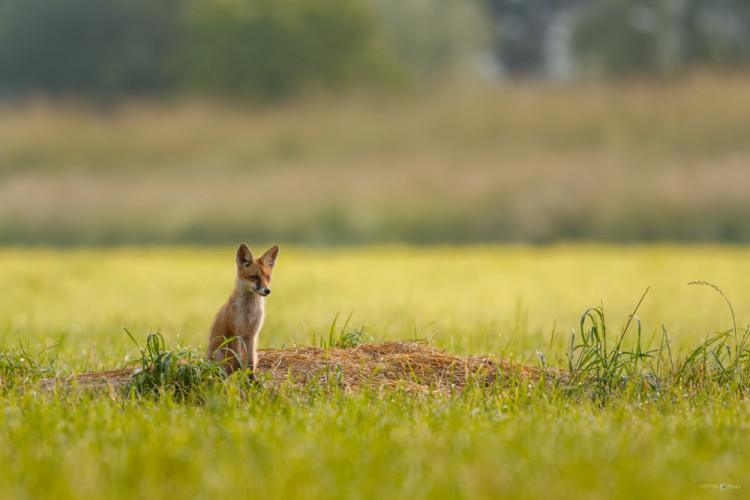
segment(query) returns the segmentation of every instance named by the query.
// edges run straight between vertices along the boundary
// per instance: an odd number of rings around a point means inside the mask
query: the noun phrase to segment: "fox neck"
[[[257,293],[248,290],[240,286],[239,281],[236,285],[234,293],[235,299],[235,303],[243,309],[255,311],[259,310],[262,311],[264,307],[265,298]]]

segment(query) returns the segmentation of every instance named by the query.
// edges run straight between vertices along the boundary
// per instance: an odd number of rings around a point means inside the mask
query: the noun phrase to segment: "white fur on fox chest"
[[[233,305],[239,313],[234,316],[234,324],[232,325],[235,335],[243,338],[246,342],[252,340],[256,337],[262,326],[264,317],[264,298],[254,293],[242,294],[235,298]]]

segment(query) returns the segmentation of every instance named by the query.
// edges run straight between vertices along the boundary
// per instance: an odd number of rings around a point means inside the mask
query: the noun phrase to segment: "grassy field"
[[[749,487],[750,385],[750,249],[749,201],[750,105],[747,75],[698,75],[673,81],[561,86],[449,87],[421,96],[353,96],[291,103],[263,109],[201,102],[134,103],[97,111],[58,101],[0,105],[0,245],[0,426],[0,498],[262,497],[273,498],[699,498],[740,495]],[[556,378],[529,379],[513,373],[488,385],[475,378],[461,391],[417,391],[383,386],[348,392],[326,377],[306,384],[251,385],[239,374],[217,383],[210,364],[194,360],[171,366],[207,369],[187,392],[178,391],[172,379],[153,376],[156,389],[92,392],[47,391],[36,379],[138,365],[149,335],[157,332],[166,340],[166,359],[200,357],[214,315],[233,287],[235,245],[247,237],[254,252],[282,243],[260,347],[276,349],[323,343],[347,333],[361,333],[358,340],[421,339],[457,355],[494,355],[543,368],[571,369]],[[633,241],[736,242],[732,245],[633,245]],[[629,246],[572,243],[578,240],[629,241]],[[446,246],[409,246],[405,243],[439,243]]]
[[[247,387],[238,376],[205,392],[199,400],[131,395],[49,394],[30,386],[6,387],[1,396],[0,498],[130,498],[134,496],[202,498],[243,495],[270,498],[647,498],[739,496],[750,484],[746,465],[750,457],[746,372],[720,383],[696,362],[696,378],[647,390],[643,379],[618,381],[604,399],[557,386],[525,384],[518,380],[500,388],[475,386],[453,396],[370,390],[349,394],[326,385],[292,388]],[[374,339],[432,338],[434,344],[456,353],[493,354],[538,364],[537,350],[553,364],[566,368],[572,328],[580,338],[580,319],[588,307],[604,305],[607,326],[615,338],[645,291],[650,288],[637,313],[641,320],[644,346],[658,349],[665,325],[676,360],[701,344],[709,333],[732,330],[732,314],[723,297],[709,286],[688,285],[688,281],[705,280],[717,284],[731,301],[740,335],[748,323],[750,259],[746,248],[686,246],[631,247],[562,245],[541,248],[510,246],[419,248],[395,247],[340,249],[282,248],[259,344],[276,348],[326,338],[339,311],[339,330],[351,312],[351,327],[362,328]],[[149,332],[160,331],[170,346],[175,341],[194,348],[204,345],[212,316],[232,289],[234,247],[89,250],[1,250],[0,273],[6,286],[0,289],[0,369],[27,358],[62,375],[94,369],[115,368],[141,355],[122,328],[127,328],[141,345]],[[634,328],[623,346],[631,348]]]
[[[263,109],[195,102],[135,103],[97,112],[57,101],[0,106],[0,244],[230,243],[247,235],[306,244],[396,242],[429,243],[589,240],[626,241],[750,241],[747,158],[750,153],[750,100],[748,75],[701,75],[673,81],[547,86],[449,87],[423,95],[382,98],[355,97],[304,102]]]
[[[646,290],[651,287],[638,313],[648,338],[664,324],[677,347],[686,349],[700,343],[708,333],[730,329],[732,316],[722,297],[707,287],[689,286],[690,281],[707,280],[720,286],[733,302],[739,327],[749,324],[750,289],[745,278],[750,272],[750,252],[744,247],[675,246],[629,247],[560,245],[548,247],[498,246],[423,248],[394,247],[325,249],[283,248],[279,268],[274,277],[274,293],[268,300],[263,346],[278,348],[291,343],[311,343],[314,334],[327,336],[336,314],[341,325],[351,313],[350,326],[364,329],[375,339],[432,338],[435,345],[459,353],[513,354],[523,361],[534,361],[536,350],[561,357],[569,345],[571,328],[577,328],[585,309],[603,304],[609,320],[619,329]],[[114,367],[137,350],[124,332],[125,328],[143,340],[148,333],[158,331],[166,337],[191,346],[205,345],[212,318],[233,288],[234,278],[234,247],[210,249],[166,248],[144,249],[82,250],[2,250],[3,281],[14,284],[0,291],[0,313],[3,345],[13,345],[20,338],[42,348],[55,345],[71,369]]]

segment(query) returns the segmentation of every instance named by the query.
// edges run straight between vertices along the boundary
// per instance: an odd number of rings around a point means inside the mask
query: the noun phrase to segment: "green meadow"
[[[309,248],[284,246],[273,282],[273,293],[267,300],[267,316],[262,336],[263,347],[279,348],[296,343],[311,343],[314,336],[327,335],[337,314],[341,325],[350,315],[349,326],[363,328],[374,339],[430,338],[435,345],[457,353],[512,355],[525,362],[534,362],[537,350],[562,358],[569,346],[571,328],[577,329],[585,309],[602,305],[612,327],[621,328],[643,294],[649,289],[637,313],[641,320],[643,335],[658,340],[666,327],[674,346],[685,350],[700,343],[707,334],[732,328],[732,315],[724,299],[711,288],[687,284],[694,281],[708,281],[720,287],[732,302],[740,329],[750,323],[750,288],[745,277],[750,275],[750,251],[744,247],[663,245],[659,246],[556,245],[545,247],[514,246]],[[139,351],[125,333],[125,329],[143,340],[152,331],[189,346],[205,346],[213,316],[231,292],[234,282],[234,247],[211,248],[158,247],[102,250],[3,249],[2,272],[7,285],[0,293],[3,345],[15,345],[20,340],[42,349],[54,346],[71,370],[112,368]],[[265,250],[264,245],[254,245],[256,253]]]
[[[200,101],[130,102],[103,109],[44,99],[0,104],[0,456],[0,499],[177,498],[349,499],[632,498],[740,498],[750,486],[750,333],[750,226],[748,212],[750,103],[747,74],[697,74],[677,79],[567,85],[447,85],[419,95],[310,97],[268,107]],[[220,380],[212,364],[201,360],[213,316],[233,289],[235,249],[244,240],[255,253],[282,244],[259,344],[268,350],[420,338],[455,355],[490,355],[530,365],[544,374],[537,383],[514,372],[487,385],[477,376],[461,392],[379,387],[345,390],[327,375],[306,383],[250,384],[241,372]],[[44,385],[39,379],[145,365],[154,367],[130,387],[94,392]]]
[[[548,364],[567,369],[573,331],[581,343],[581,318],[590,306],[603,308],[612,346],[638,304],[642,350],[659,350],[667,331],[673,363],[691,366],[694,377],[646,386],[646,378],[598,379],[607,393],[571,391],[571,387],[511,381],[502,387],[472,386],[453,396],[364,389],[351,393],[323,384],[296,387],[247,386],[239,373],[202,391],[199,398],[180,398],[167,390],[154,394],[42,391],[33,381],[40,377],[116,368],[138,361],[142,354],[125,329],[143,346],[149,333],[160,332],[169,348],[203,350],[212,318],[233,287],[234,247],[201,248],[167,247],[91,250],[5,249],[0,252],[0,305],[3,385],[0,436],[0,498],[130,498],[134,496],[204,498],[236,496],[274,498],[647,498],[739,496],[750,486],[748,468],[747,344],[734,346],[734,323],[741,339],[748,323],[750,256],[746,248],[726,246],[652,246],[558,245],[543,247],[512,246],[311,248],[282,246],[260,342],[262,349],[325,342],[331,331],[362,330],[374,340],[428,338],[435,346],[460,354],[491,354],[541,366],[540,352]],[[685,356],[720,332],[730,332],[724,343],[690,365]],[[728,377],[711,376],[726,349],[741,362]],[[637,341],[637,328],[630,327],[620,350],[628,352]],[[687,285],[700,280],[718,285],[723,295],[708,285]],[[649,371],[656,360],[643,359],[642,370]],[[256,252],[266,245],[249,242]]]

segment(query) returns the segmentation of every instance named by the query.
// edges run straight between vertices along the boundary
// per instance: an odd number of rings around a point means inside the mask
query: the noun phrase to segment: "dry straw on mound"
[[[461,392],[469,383],[487,386],[513,380],[522,380],[537,384],[545,371],[528,365],[490,356],[458,356],[428,345],[424,342],[404,341],[389,341],[382,343],[370,343],[349,347],[326,347],[300,346],[284,349],[269,349],[259,351],[258,374],[274,385],[289,381],[296,386],[304,386],[311,383],[334,383],[345,390],[357,390],[364,386],[390,388],[398,388],[412,392],[439,392],[444,393]],[[71,383],[83,388],[115,390],[127,384],[132,377],[133,369],[125,369],[81,374],[72,377],[43,379],[39,382],[42,389],[50,389],[62,382]],[[553,377],[560,374],[554,372],[548,373]]]

